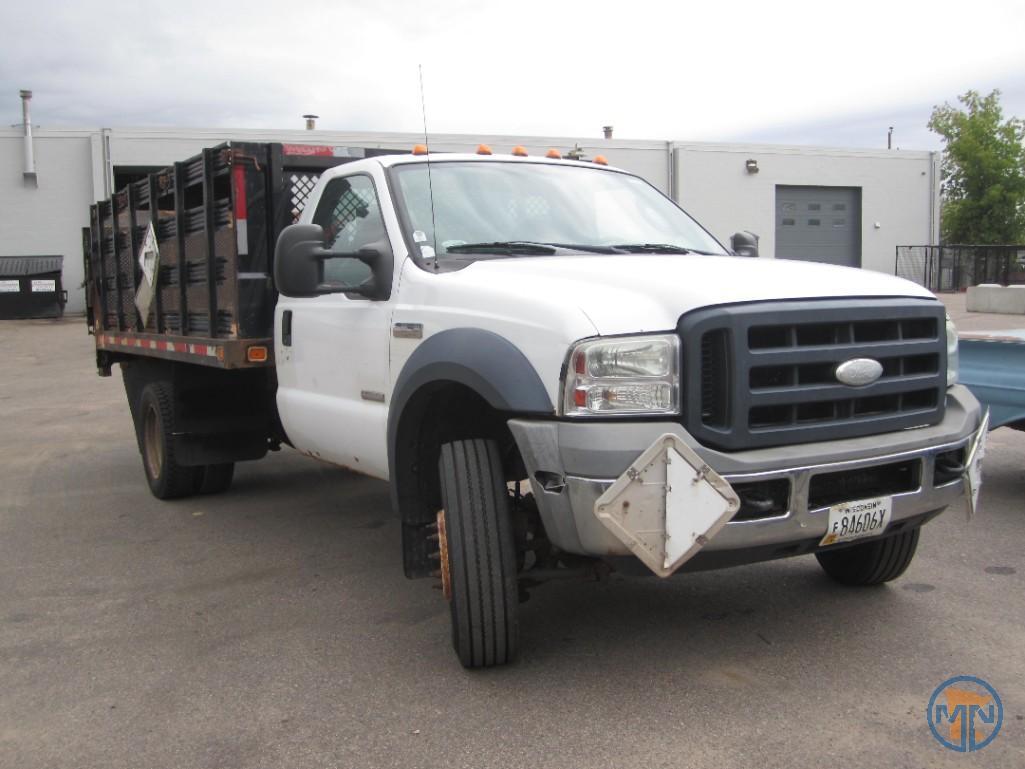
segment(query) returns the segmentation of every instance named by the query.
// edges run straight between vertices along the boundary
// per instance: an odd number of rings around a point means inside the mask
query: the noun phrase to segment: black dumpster
[[[0,319],[37,318],[56,318],[62,316],[68,295],[62,286],[62,272],[63,256],[48,255],[44,256],[0,256]]]

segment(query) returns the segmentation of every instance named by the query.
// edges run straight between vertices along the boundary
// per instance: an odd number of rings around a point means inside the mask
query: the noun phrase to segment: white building
[[[637,173],[678,202],[727,246],[732,233],[746,229],[759,235],[762,258],[797,258],[846,264],[893,273],[896,246],[939,243],[939,160],[938,153],[659,141],[606,140],[589,138],[440,135],[431,137],[431,151],[471,151],[481,142],[501,153],[523,144],[532,155],[556,148],[564,152],[578,145],[589,158],[602,153],[611,164]],[[131,174],[167,166],[227,140],[266,141],[407,150],[423,139],[420,135],[387,133],[198,129],[35,129],[32,140],[34,177],[28,171],[23,128],[0,129],[0,255],[64,255],[63,286],[69,291],[68,313],[84,312],[81,228],[87,226],[89,204],[109,195],[117,182]]]

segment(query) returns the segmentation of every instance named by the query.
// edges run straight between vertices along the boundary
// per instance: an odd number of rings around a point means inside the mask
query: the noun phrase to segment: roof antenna
[[[435,209],[434,205],[430,155],[426,114],[422,67],[422,64],[418,64],[419,78],[422,112],[424,131],[424,143],[427,150],[426,161],[429,186],[429,193],[431,208],[431,221],[433,244],[434,271],[438,271],[439,267],[438,263],[439,261],[437,250],[437,238],[435,218]]]

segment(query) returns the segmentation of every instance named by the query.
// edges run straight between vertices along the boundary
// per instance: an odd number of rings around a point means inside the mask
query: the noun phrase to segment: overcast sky
[[[802,2],[656,2],[629,0],[570,3],[530,0],[490,4],[476,0],[301,0],[294,2],[195,0],[136,1],[10,0],[0,8],[0,119],[6,125],[20,121],[19,88],[33,89],[33,122],[42,126],[165,126],[299,128],[303,112],[319,113],[322,129],[419,132],[422,128],[417,66],[423,64],[428,124],[434,133],[600,136],[602,125],[613,124],[616,138],[775,142],[840,146],[885,147],[887,126],[895,126],[895,147],[935,150],[941,144],[925,127],[933,105],[953,100],[967,89],[1003,91],[1005,112],[1025,118],[1025,0]]]

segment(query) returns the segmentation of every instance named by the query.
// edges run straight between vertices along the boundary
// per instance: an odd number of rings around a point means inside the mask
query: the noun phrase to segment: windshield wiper
[[[677,254],[707,254],[709,253],[671,244],[647,243],[640,243],[636,244],[617,244],[611,248],[630,253],[654,253]]]
[[[446,248],[446,253],[514,253],[538,255],[551,255],[556,253],[556,248],[547,244],[528,241],[496,241],[492,242],[467,243],[451,245]]]
[[[520,241],[501,241],[497,242],[460,244],[451,246],[446,250],[450,253],[507,250],[511,251],[515,249],[517,253],[534,253],[548,255],[555,253],[555,249],[612,255],[622,253],[617,247],[592,244],[587,244],[552,242]]]
[[[653,243],[619,244],[606,246],[602,245],[514,240],[456,244],[447,247],[446,253],[518,254],[531,255],[554,255],[557,250],[578,251],[601,254],[644,253],[683,254],[697,254],[710,255],[710,252],[701,251],[671,244]]]
[[[619,253],[617,247],[609,246],[571,243],[558,243],[552,242],[546,244],[548,245],[568,250],[582,251],[590,253],[605,254],[613,255]]]

